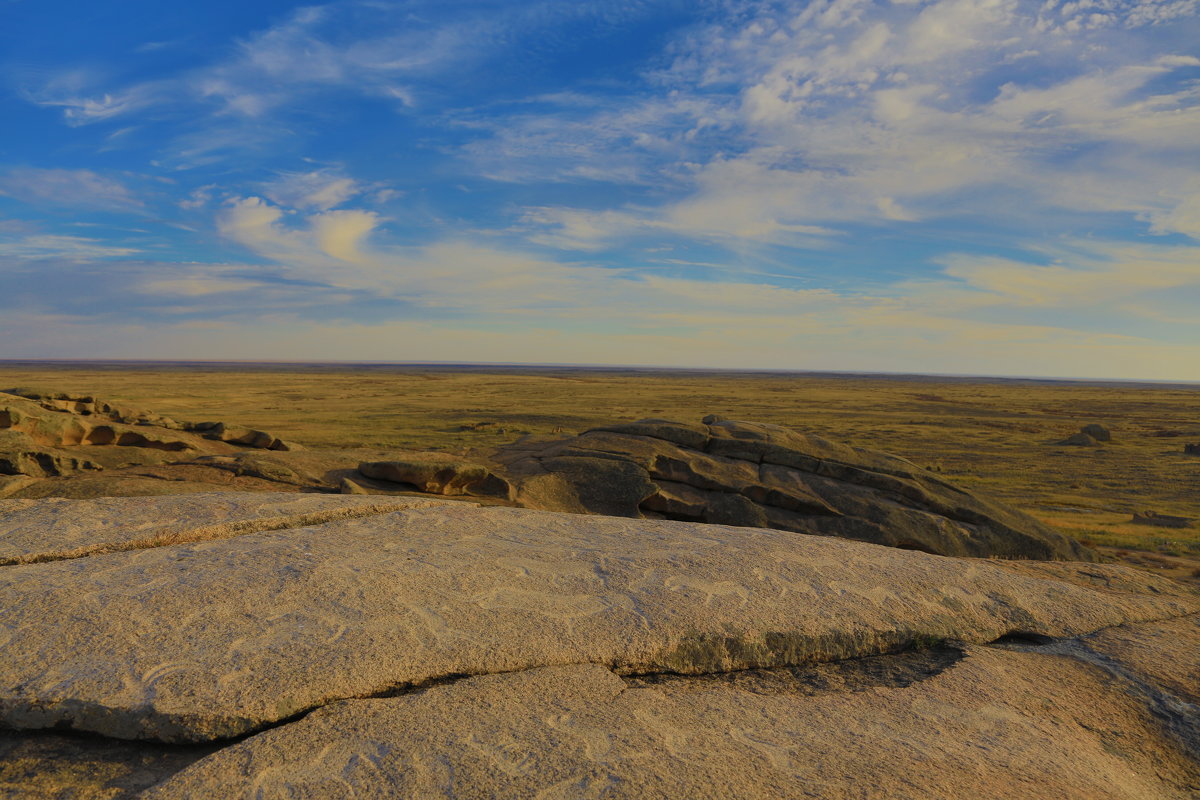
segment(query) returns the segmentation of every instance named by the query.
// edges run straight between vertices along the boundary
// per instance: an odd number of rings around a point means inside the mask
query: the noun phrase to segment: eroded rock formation
[[[652,419],[607,427],[552,441],[528,439],[471,457],[434,452],[392,452],[383,460],[353,460],[340,451],[301,452],[268,433],[216,423],[185,423],[87,398],[16,390],[24,395],[0,394],[0,496],[27,497],[168,494],[221,490],[322,492],[350,494],[426,494],[543,510],[772,528],[848,538],[954,556],[1089,560],[1095,557],[1089,550],[1010,507],[966,491],[905,460],[876,451],[843,445],[776,426],[714,419],[694,424]]]
[[[184,423],[146,411],[118,406],[92,397],[40,392],[26,389],[11,389],[0,393],[0,497],[23,492],[58,494],[102,495],[111,491],[150,494],[158,492],[138,491],[134,476],[175,482],[168,490],[182,491],[178,484],[189,482],[187,469],[176,469],[174,475],[154,474],[132,476],[126,471],[131,467],[158,468],[193,465],[223,467],[230,463],[260,465],[238,473],[262,478],[268,483],[315,486],[320,481],[309,476],[282,479],[276,476],[288,474],[287,468],[271,461],[264,451],[290,451],[298,448],[264,432],[217,423]],[[97,474],[102,471],[124,470],[111,479]],[[257,461],[246,459],[245,450],[262,454]],[[40,479],[56,479],[38,488],[29,488]]]
[[[1094,558],[1090,551],[1015,509],[968,492],[903,459],[872,450],[847,446],[773,425],[710,419],[696,425],[654,419],[596,429],[562,441],[517,443],[494,454],[516,486],[516,501],[524,507],[633,517],[662,518],[752,527],[768,527],[849,538],[946,555],[1085,560]]]
[[[437,495],[452,496],[490,497],[506,500],[510,499],[513,490],[510,484],[486,466],[444,454],[432,452],[407,452],[398,454],[386,461],[359,463],[358,470],[362,475],[374,480],[412,486],[416,490]]]
[[[1083,563],[964,560],[782,530],[540,512],[436,500],[275,494],[0,502],[0,720],[0,790],[8,798],[113,796],[110,786],[150,798],[535,797],[864,797],[915,798],[1184,798],[1199,785],[1200,595],[1180,584],[1129,568]],[[66,738],[64,729],[98,734],[92,738]]]

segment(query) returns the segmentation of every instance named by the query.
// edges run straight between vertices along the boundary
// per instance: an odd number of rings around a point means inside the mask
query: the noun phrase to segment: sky
[[[516,362],[898,372],[1200,381],[1200,0],[816,0],[407,0],[328,3],[0,0],[0,358]]]

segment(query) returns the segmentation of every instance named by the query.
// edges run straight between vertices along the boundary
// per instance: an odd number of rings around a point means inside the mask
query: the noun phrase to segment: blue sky
[[[546,362],[1200,380],[1200,7],[1197,0],[960,0],[788,2],[741,0],[592,0],[284,3],[0,2],[0,357]]]

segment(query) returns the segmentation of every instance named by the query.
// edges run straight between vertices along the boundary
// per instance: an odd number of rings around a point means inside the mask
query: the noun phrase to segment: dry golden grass
[[[1200,518],[1200,457],[1183,455],[1183,443],[1200,440],[1200,387],[887,377],[616,370],[406,367],[275,367],[31,365],[0,365],[0,387],[25,386],[92,394],[186,420],[220,419],[263,429],[306,446],[323,449],[428,449],[483,451],[526,434],[574,433],[604,423],[652,416],[695,421],[707,413],[781,425],[896,454],[941,472],[952,481],[1011,503],[1067,533],[1099,545],[1140,548],[1190,556],[1200,551],[1200,527],[1176,530],[1128,524],[1133,512],[1143,510]],[[1115,441],[1098,449],[1054,444],[1091,421],[1110,427]]]

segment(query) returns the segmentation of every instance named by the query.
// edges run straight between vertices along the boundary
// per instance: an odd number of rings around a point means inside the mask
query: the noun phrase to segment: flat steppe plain
[[[706,414],[775,424],[902,456],[959,484],[1010,503],[1058,529],[1130,562],[1190,578],[1200,562],[1200,521],[1180,530],[1130,523],[1134,511],[1200,518],[1200,456],[1184,455],[1184,443],[1200,442],[1200,385],[1178,385],[909,376],[544,367],[243,364],[172,364],[0,362],[0,389],[21,386],[91,395],[186,420],[217,419],[261,429],[311,448],[379,451],[425,449],[478,454],[527,434],[573,434],[595,426],[650,417],[695,421]],[[1090,422],[1109,427],[1114,439],[1100,447],[1065,446],[1058,443]]]

